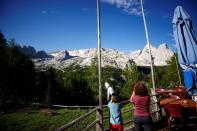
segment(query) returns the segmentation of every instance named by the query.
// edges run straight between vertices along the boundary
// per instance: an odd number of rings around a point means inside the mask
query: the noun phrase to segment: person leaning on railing
[[[130,102],[134,104],[134,121],[135,131],[152,131],[154,130],[153,126],[153,122],[149,111],[150,97],[148,93],[147,87],[146,87],[144,83],[140,82],[137,82],[134,86],[134,90],[130,98]]]
[[[110,112],[110,131],[121,131],[125,130],[123,128],[123,121],[121,113],[121,106],[122,106],[120,102],[119,104],[119,101],[118,96],[114,95],[112,95],[111,98],[110,103],[109,101],[108,105]]]

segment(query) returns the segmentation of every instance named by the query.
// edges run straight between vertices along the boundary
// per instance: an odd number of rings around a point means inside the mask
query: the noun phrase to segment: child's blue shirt
[[[110,123],[113,124],[122,124],[123,122],[121,114],[121,104],[119,103],[112,103],[112,102],[111,100],[108,104],[108,105],[110,112]]]

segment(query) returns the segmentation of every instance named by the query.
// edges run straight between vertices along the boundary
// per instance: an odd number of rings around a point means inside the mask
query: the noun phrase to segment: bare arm
[[[110,99],[109,97],[110,95],[108,89],[107,92],[107,101],[111,100]]]
[[[130,98],[130,102],[133,103],[132,98],[133,98],[135,94],[134,90]]]

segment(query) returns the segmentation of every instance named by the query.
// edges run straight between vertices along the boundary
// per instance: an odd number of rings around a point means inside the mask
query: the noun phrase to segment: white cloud
[[[46,10],[42,10],[41,13],[43,14],[47,14],[47,11]]]
[[[119,8],[124,9],[122,10],[129,14],[135,15],[139,15],[137,16],[141,15],[141,11],[140,2],[139,0],[101,0],[101,2],[107,3],[111,5],[115,5]]]
[[[166,36],[171,38],[172,41],[175,41],[173,33],[167,33]]]
[[[88,11],[90,9],[86,8],[81,8],[82,11]]]
[[[163,18],[173,18],[173,15],[171,14],[167,14],[163,15]]]
[[[81,8],[81,11],[97,11],[95,9],[85,8]]]

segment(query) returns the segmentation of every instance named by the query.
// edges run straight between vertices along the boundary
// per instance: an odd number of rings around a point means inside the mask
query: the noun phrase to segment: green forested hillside
[[[0,106],[2,111],[8,108],[14,108],[20,105],[30,104],[36,102],[48,105],[54,104],[71,105],[98,105],[98,83],[97,64],[96,60],[91,66],[82,67],[78,66],[71,66],[61,71],[53,68],[49,68],[45,70],[38,70],[34,68],[34,65],[30,58],[22,53],[18,50],[19,45],[13,40],[7,41],[4,37],[2,33],[0,33]],[[133,64],[129,68],[127,65],[124,70],[108,66],[102,68],[102,83],[104,88],[104,82],[108,81],[120,97],[121,100],[129,99],[133,86],[135,82],[140,80],[145,82],[150,89],[151,87],[151,80],[150,71],[145,73],[142,69]],[[167,87],[179,84],[177,73],[174,56],[172,59],[168,62],[169,66],[163,67],[155,67],[155,78],[156,86],[162,86]],[[103,87],[103,95],[104,105],[106,102],[106,92]],[[143,69],[149,70],[148,66]]]

